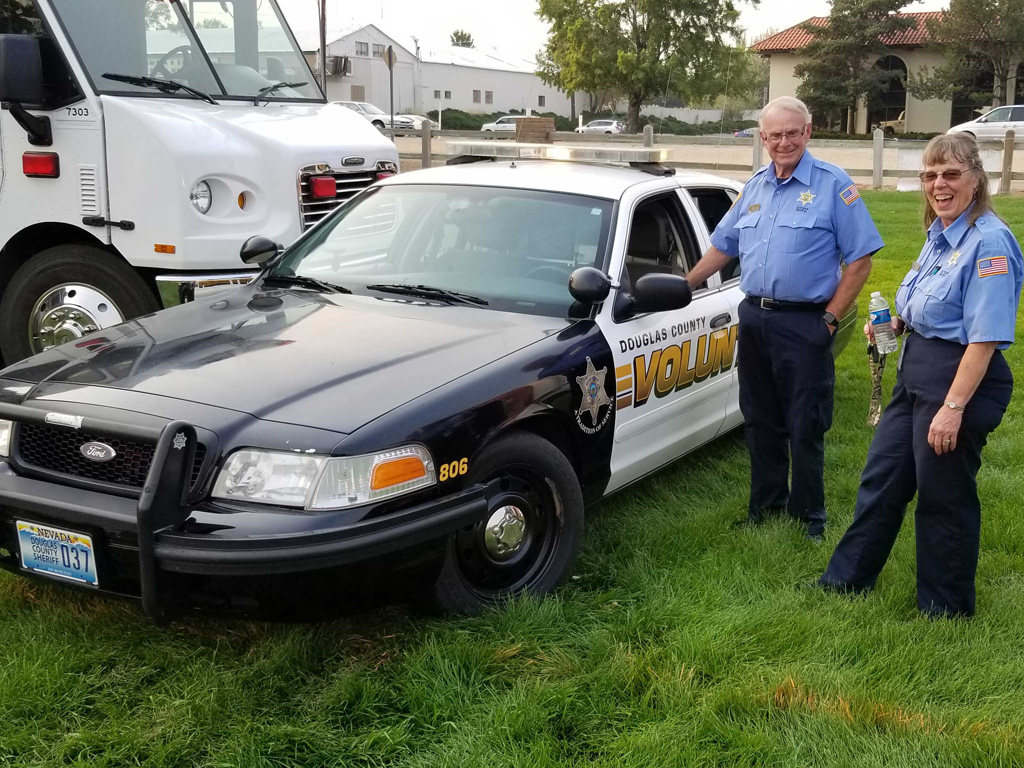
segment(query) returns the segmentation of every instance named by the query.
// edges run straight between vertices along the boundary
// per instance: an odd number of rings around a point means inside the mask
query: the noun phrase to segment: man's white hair
[[[759,128],[763,128],[764,118],[772,112],[778,110],[791,112],[801,117],[805,125],[811,122],[811,115],[804,102],[794,97],[788,96],[781,96],[772,100],[763,108],[759,117]]]

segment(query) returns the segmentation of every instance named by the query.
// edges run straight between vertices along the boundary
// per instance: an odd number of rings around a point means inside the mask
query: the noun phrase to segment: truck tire
[[[69,244],[49,248],[32,257],[15,272],[0,301],[0,352],[7,365],[59,344],[79,338],[89,333],[160,309],[158,298],[140,275],[120,258],[100,248],[88,245]]]
[[[584,508],[580,486],[573,468],[563,453],[548,441],[534,434],[521,432],[501,438],[482,452],[469,473],[470,483],[483,483],[489,487],[489,504],[486,518],[453,534],[448,541],[443,563],[429,595],[433,607],[444,613],[472,615],[522,593],[544,594],[561,585],[568,576],[575,562],[582,539]]]

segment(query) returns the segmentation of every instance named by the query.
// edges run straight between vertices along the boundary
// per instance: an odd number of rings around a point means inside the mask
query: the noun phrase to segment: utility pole
[[[320,0],[320,26],[319,30],[320,34],[320,71],[321,85],[325,99],[327,97],[327,66],[326,61],[327,57],[326,40],[326,0]]]

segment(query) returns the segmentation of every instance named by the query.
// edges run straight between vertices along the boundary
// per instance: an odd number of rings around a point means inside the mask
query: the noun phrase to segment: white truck
[[[179,287],[239,278],[241,244],[254,233],[287,244],[364,187],[398,171],[396,146],[353,111],[327,103],[275,0],[0,0],[0,351],[6,364],[161,307],[162,293],[173,304]]]

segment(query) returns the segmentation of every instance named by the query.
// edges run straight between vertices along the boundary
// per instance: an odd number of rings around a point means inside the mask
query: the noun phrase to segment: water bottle
[[[871,294],[869,306],[870,320],[874,337],[874,341],[878,354],[888,354],[894,352],[898,349],[898,343],[892,329],[890,312],[888,304],[880,292],[876,291]]]

